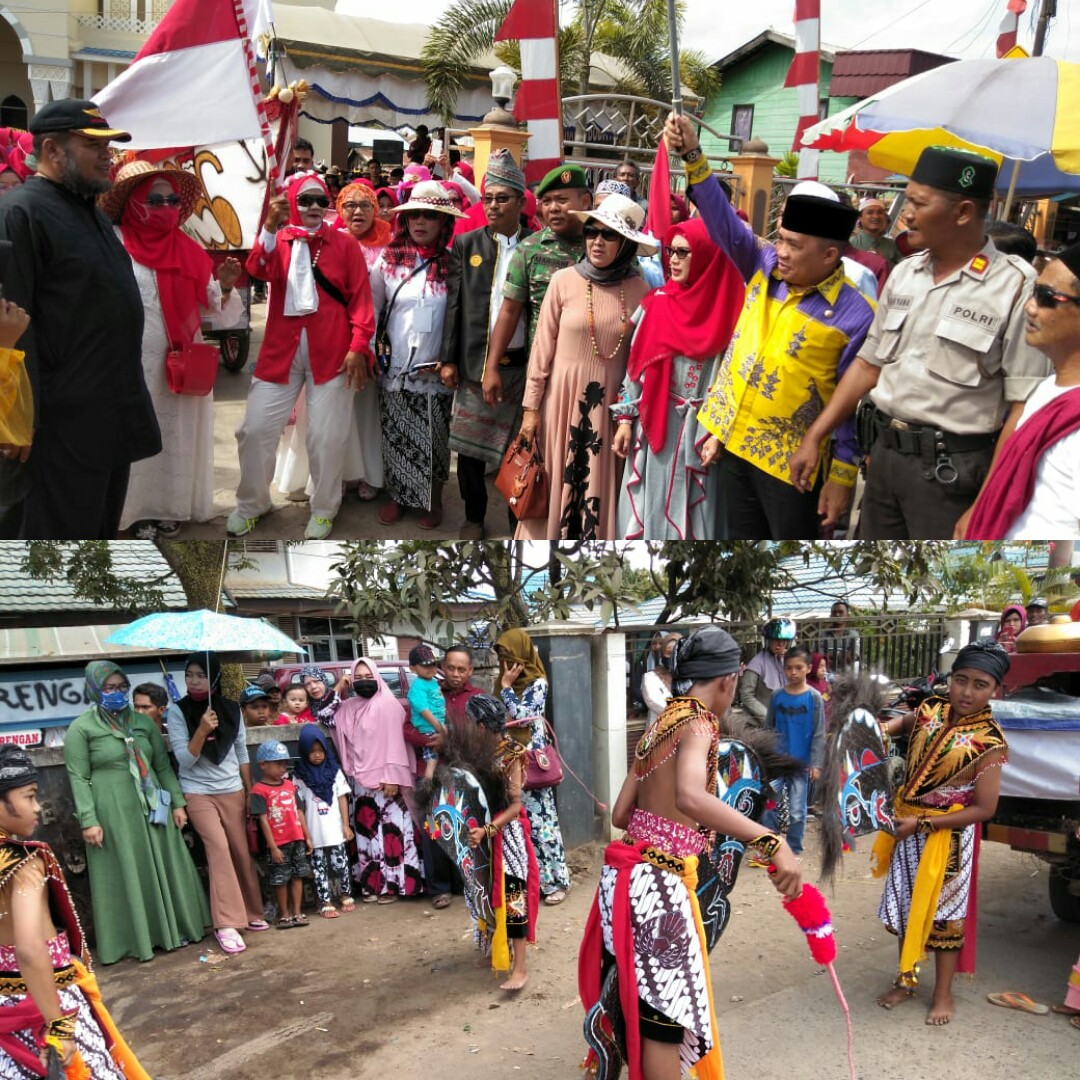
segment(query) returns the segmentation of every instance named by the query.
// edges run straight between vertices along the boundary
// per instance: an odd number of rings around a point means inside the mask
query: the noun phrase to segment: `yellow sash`
[[[925,956],[927,942],[931,933],[944,881],[953,829],[940,828],[928,836],[918,863],[901,950],[900,969],[897,984],[911,989],[917,984],[918,966]],[[895,836],[885,833],[878,833],[871,858],[871,867],[874,877],[882,877],[886,872],[896,844]],[[911,805],[898,796],[895,800],[895,817],[939,816],[963,808],[957,803],[945,810]]]
[[[712,1047],[695,1065],[691,1073],[698,1080],[724,1080],[724,1071],[709,968],[709,954],[696,891],[698,880],[697,876],[698,856],[691,855],[684,858],[682,880],[688,892],[696,930],[702,953],[704,972],[708,996],[710,1022],[712,1029]]]

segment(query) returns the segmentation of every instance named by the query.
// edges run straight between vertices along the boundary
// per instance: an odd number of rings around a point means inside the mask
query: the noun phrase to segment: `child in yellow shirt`
[[[26,354],[14,347],[30,324],[30,315],[13,302],[0,299],[0,457],[25,461],[29,454],[33,422],[33,400],[29,381],[23,362]]]

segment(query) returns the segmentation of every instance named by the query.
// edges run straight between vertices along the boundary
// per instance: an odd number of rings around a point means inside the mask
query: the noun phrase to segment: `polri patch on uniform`
[[[950,305],[946,318],[975,326],[989,333],[996,333],[1002,321],[1002,316],[960,303]]]
[[[985,255],[980,253],[974,257],[969,265],[969,270],[974,273],[980,275],[985,273],[989,265],[989,259]]]
[[[469,257],[469,265],[475,268],[482,266],[483,258],[479,253],[475,253]]]

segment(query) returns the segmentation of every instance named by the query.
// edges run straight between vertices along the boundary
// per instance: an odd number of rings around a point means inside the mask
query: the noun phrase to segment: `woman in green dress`
[[[206,896],[180,828],[187,822],[186,803],[171,766],[163,738],[152,721],[134,710],[128,702],[129,682],[121,669],[110,661],[94,661],[86,666],[87,693],[94,704],[73,721],[65,737],[64,754],[78,818],[86,845],[98,958],[105,965],[130,956],[149,961],[155,948],[170,950],[202,938],[211,920]]]

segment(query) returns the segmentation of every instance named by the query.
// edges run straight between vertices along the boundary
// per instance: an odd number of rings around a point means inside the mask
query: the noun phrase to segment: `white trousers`
[[[279,440],[302,389],[306,391],[308,418],[306,445],[311,474],[311,514],[333,520],[340,506],[345,450],[354,403],[354,391],[346,389],[344,372],[327,383],[316,385],[311,369],[306,330],[302,335],[290,368],[288,382],[283,384],[267,382],[253,376],[248,396],[244,420],[236,432],[241,476],[237,492],[237,511],[246,518],[264,515],[272,506],[270,487]]]

